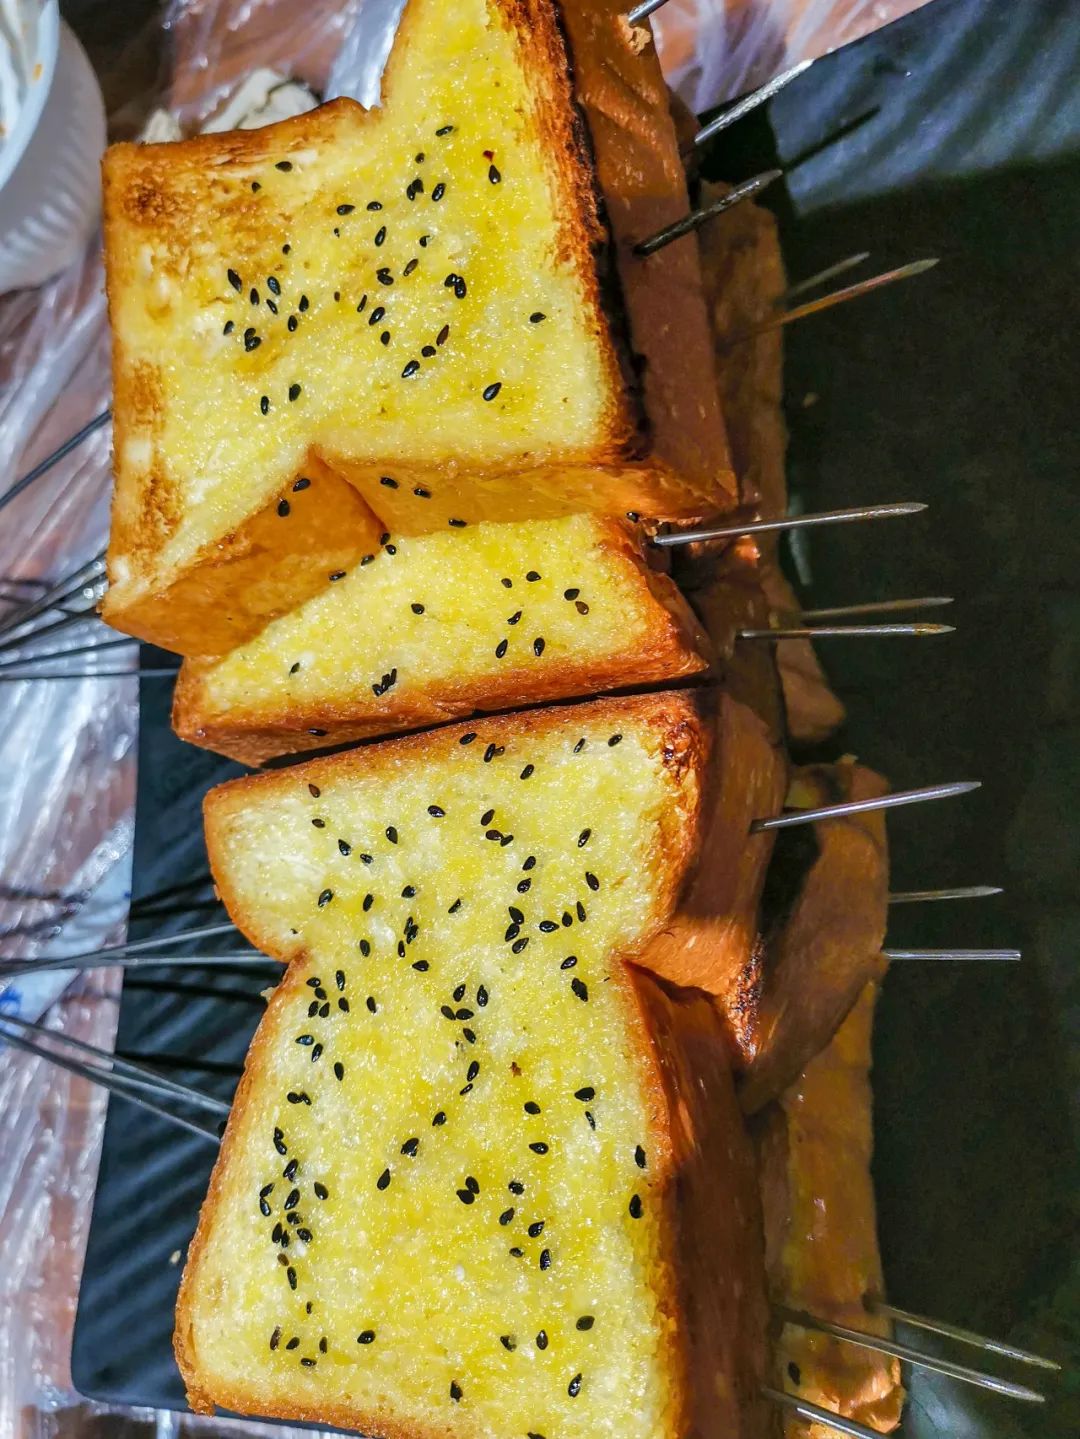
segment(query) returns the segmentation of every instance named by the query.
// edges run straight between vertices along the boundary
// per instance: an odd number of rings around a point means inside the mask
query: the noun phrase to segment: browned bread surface
[[[215,879],[236,924],[265,951],[290,964],[255,1038],[189,1259],[178,1304],[176,1350],[193,1405],[330,1423],[391,1436],[524,1434],[722,1436],[740,1432],[740,1403],[758,1391],[764,1314],[760,1217],[719,1023],[704,997],[671,993],[628,965],[672,908],[698,842],[709,739],[694,698],[672,693],[534,712],[394,741],[223,786],[207,797],[207,837]]]
[[[864,1296],[884,1293],[870,1165],[873,1145],[870,1081],[871,1033],[877,985],[868,983],[830,1043],[763,1115],[759,1148],[770,1296],[773,1302],[862,1330],[888,1336],[890,1325],[866,1311]],[[774,1384],[818,1405],[886,1434],[900,1423],[904,1396],[898,1360],[787,1324],[780,1333],[774,1356]],[[784,1421],[787,1439],[831,1439],[834,1430],[791,1416]]]
[[[743,1080],[739,1098],[748,1114],[779,1094],[828,1043],[868,982],[883,976],[885,964],[880,952],[884,940],[888,898],[888,854],[884,814],[879,809],[821,821],[813,826],[816,854],[802,878],[789,908],[767,937],[758,1051]],[[883,777],[849,759],[833,765],[806,766],[795,771],[787,803],[792,808],[815,808],[825,804],[880,797],[889,790]]]
[[[336,583],[227,656],[184,663],[175,693],[172,722],[181,737],[253,765],[281,755],[438,723],[473,713],[686,678],[707,668],[708,644],[691,612],[667,576],[650,569],[641,535],[625,522],[582,515],[512,524],[485,524],[458,531],[390,540]]]
[[[441,0],[410,0],[386,74],[382,108],[369,112],[345,99],[274,126],[155,146],[116,145],[105,158],[105,243],[114,361],[116,495],[106,615],[116,626],[157,638],[161,600],[278,502],[315,456],[357,487],[390,532],[414,533],[458,524],[588,511],[692,517],[730,504],[732,488],[693,242],[687,239],[646,260],[632,253],[642,230],[686,212],[685,186],[655,51],[632,37],[614,0],[576,0],[560,13],[549,0],[465,0],[448,12]],[[273,532],[283,560],[296,551],[291,529]]]

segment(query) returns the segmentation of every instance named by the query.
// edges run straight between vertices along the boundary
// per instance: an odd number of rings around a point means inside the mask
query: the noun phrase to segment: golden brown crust
[[[870,1085],[871,1031],[877,984],[868,984],[829,1045],[813,1059],[791,1087],[761,1117],[758,1145],[769,1285],[772,1302],[886,1336],[890,1325],[867,1312],[864,1297],[883,1292],[871,1168],[873,1140]],[[904,1397],[897,1360],[788,1325],[780,1336],[775,1357],[774,1383],[885,1434],[899,1425]],[[784,1428],[791,1439],[828,1439],[829,1430],[793,1418]]]
[[[489,712],[690,678],[708,669],[708,641],[670,578],[649,568],[640,539],[620,522],[598,521],[600,546],[622,565],[624,575],[639,591],[628,604],[650,610],[648,637],[630,653],[593,659],[562,659],[542,670],[535,665],[508,667],[493,664],[484,675],[460,675],[428,683],[421,692],[398,686],[377,697],[368,689],[352,688],[334,700],[315,703],[282,701],[277,707],[246,711],[238,704],[225,713],[215,711],[206,693],[206,679],[214,661],[184,663],[174,693],[172,723],[180,738],[256,766],[275,756],[309,751],[443,723],[478,712]]]
[[[236,926],[261,951],[287,963],[296,954],[278,952],[280,947],[230,887],[222,844],[222,826],[234,806],[242,806],[261,788],[293,787],[299,779],[318,784],[339,776],[377,772],[407,761],[410,756],[447,757],[456,753],[462,734],[476,732],[478,745],[497,744],[559,729],[575,730],[583,723],[647,725],[670,772],[682,784],[678,812],[661,816],[662,841],[658,847],[659,883],[656,924],[642,935],[643,945],[672,909],[701,841],[704,813],[701,778],[707,771],[712,750],[712,735],[704,713],[702,696],[692,691],[671,691],[646,695],[592,700],[585,703],[489,717],[428,732],[404,736],[330,756],[314,759],[282,771],[246,776],[215,787],[205,795],[203,809],[208,859],[218,892]]]
[[[129,604],[112,589],[106,593],[101,612],[107,623],[148,642],[190,657],[220,654],[254,637],[265,625],[327,587],[331,575],[350,568],[376,547],[383,526],[354,488],[314,461],[302,478],[310,482],[297,491],[295,482],[233,533],[209,547],[171,583]],[[113,546],[123,552],[128,531],[117,489],[114,503]]]
[[[553,0],[489,0],[517,43],[532,101],[531,128],[545,158],[560,228],[558,257],[575,275],[583,319],[598,358],[605,396],[601,418],[588,445],[531,453],[471,462],[464,474],[456,456],[426,464],[404,455],[394,469],[400,489],[379,488],[388,458],[363,463],[324,444],[313,443],[303,465],[320,460],[340,478],[356,486],[389,530],[411,534],[463,519],[471,523],[591,510],[615,515],[633,510],[652,517],[692,517],[731,504],[734,487],[713,379],[695,248],[685,241],[644,262],[631,254],[641,226],[685,212],[685,184],[654,49],[627,43],[617,3],[574,3],[563,16],[574,51],[570,65]],[[184,501],[159,449],[164,401],[159,370],[134,350],[122,316],[125,296],[146,293],[151,307],[158,273],[147,273],[144,239],[177,245],[180,257],[193,206],[203,207],[226,171],[332,140],[339,126],[376,123],[378,115],[342,98],[307,114],[260,129],[202,136],[167,146],[116,145],[103,164],[107,285],[113,332],[116,484],[109,558],[113,624],[163,644],[178,636],[200,654],[202,619],[226,599],[219,577],[193,583],[192,574],[221,560],[220,546],[247,548],[257,515],[243,516],[230,535],[188,559],[163,559],[164,547],[178,535]],[[282,568],[269,613],[258,610],[256,593],[227,639],[235,645],[242,625],[266,619],[311,593],[321,565],[297,563],[291,531],[259,529],[268,565]],[[412,0],[403,17],[384,81],[387,97],[422,5]],[[229,194],[230,214],[248,206],[252,231],[261,225],[260,198]],[[411,497],[418,488],[431,492],[430,504],[418,505]]]
[[[888,854],[883,811],[868,811],[817,823],[814,829],[818,852],[779,931],[767,939],[765,980],[758,1052],[745,1077],[739,1095],[745,1111],[751,1114],[786,1088],[815,1055],[827,1045],[868,981],[884,974],[884,962],[880,954],[886,927],[888,887]],[[801,804],[812,807],[825,803],[885,795],[889,785],[881,776],[846,759],[835,766],[812,766],[796,772],[793,787]]]
[[[784,756],[755,712],[722,692],[716,696],[714,758],[705,802],[706,824],[695,870],[676,911],[650,944],[639,962],[670,982],[702,990],[714,997],[735,1064],[743,1068],[754,1057],[761,982],[760,950],[757,943],[759,903],[772,847],[771,832],[749,834],[753,819],[778,811],[787,788],[787,768]]]
[[[726,1056],[726,1039],[716,1010],[703,995],[671,990],[648,976],[632,970],[634,986],[663,1085],[673,1174],[669,1219],[677,1300],[687,1338],[691,1405],[689,1426],[675,1432],[695,1434],[700,1439],[757,1439],[768,1427],[759,1392],[765,1370],[767,1311],[763,1267],[763,1232],[754,1155],[743,1125]]]

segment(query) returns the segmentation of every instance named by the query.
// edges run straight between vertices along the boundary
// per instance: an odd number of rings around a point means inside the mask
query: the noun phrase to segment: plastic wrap
[[[7,682],[0,668],[0,950],[7,956],[74,953],[121,934],[129,891],[137,725],[136,677]],[[71,1327],[96,1171],[105,1095],[51,1067],[0,1046],[0,1439],[41,1431],[35,1413],[76,1403],[68,1371]],[[158,38],[170,61],[151,132],[159,139],[259,111],[249,123],[262,123],[307,103],[302,91],[279,89],[285,76],[319,92],[374,101],[401,0],[173,0]],[[40,290],[0,296],[0,492],[108,405],[108,345],[99,239],[93,240],[80,263]],[[785,66],[859,35],[920,2],[671,0],[654,21],[669,75],[692,106],[702,110],[761,82]],[[0,513],[0,595],[12,580],[55,580],[103,549],[107,533],[109,433],[107,425]],[[9,1008],[108,1047],[115,1028],[117,973],[101,971],[73,982],[70,975],[33,976],[0,992],[0,1009]],[[127,138],[149,109],[147,95],[129,93],[126,53],[104,86],[113,97],[112,133]],[[66,661],[72,670],[123,668],[138,662],[136,646]],[[48,650],[107,638],[100,621],[89,618],[59,633]],[[204,1420],[146,1414],[162,1435],[206,1427]],[[265,1426],[214,1422],[215,1429],[258,1433]],[[0,647],[0,665],[22,652]]]

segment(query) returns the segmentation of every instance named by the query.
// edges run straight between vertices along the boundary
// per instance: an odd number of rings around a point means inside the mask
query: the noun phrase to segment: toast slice
[[[888,1338],[891,1325],[868,1312],[863,1298],[884,1293],[871,1170],[873,1140],[870,1081],[872,1022],[878,985],[867,984],[835,1036],[764,1116],[759,1148],[769,1287],[773,1302]],[[900,1422],[904,1399],[899,1360],[793,1326],[784,1324],[776,1342],[773,1382],[779,1387],[881,1433],[892,1432]],[[784,1421],[785,1439],[830,1439],[835,1430],[791,1416]]]
[[[105,616],[114,626],[190,653],[219,653],[257,631],[237,624],[229,645],[208,644],[188,608],[199,577],[318,460],[359,490],[388,531],[404,535],[472,523],[582,512],[689,518],[730,505],[734,497],[695,242],[685,238],[649,258],[635,257],[633,244],[688,210],[684,172],[649,31],[626,25],[620,0],[409,0],[384,77],[382,108],[370,111],[345,98],[265,129],[202,136],[169,145],[114,145],[104,160],[106,269],[113,336],[116,491]],[[281,562],[298,563],[295,526],[270,526]],[[305,575],[326,575],[320,558],[303,549]],[[330,515],[323,534],[342,540]]]
[[[830,1041],[868,982],[882,979],[887,964],[880,952],[885,936],[888,899],[888,851],[884,813],[878,809],[814,823],[811,836],[793,830],[784,852],[778,848],[770,878],[772,919],[765,947],[765,975],[759,1018],[757,1051],[743,1078],[739,1097],[747,1114],[779,1095]],[[834,765],[812,765],[796,770],[786,804],[792,808],[813,808],[842,801],[876,798],[888,792],[888,783],[879,775],[847,758]]]
[[[463,531],[389,540],[340,581],[220,659],[187,660],[174,696],[173,723],[181,737],[253,765],[275,756],[437,723],[473,713],[688,677],[705,670],[709,645],[671,580],[649,568],[642,539],[628,523],[581,515],[549,520],[472,526]]]
[[[192,1405],[332,1424],[387,1436],[717,1436],[742,1432],[739,1404],[757,1394],[764,1315],[759,1204],[716,1015],[704,997],[671,993],[628,964],[671,910],[697,844],[708,737],[693,699],[673,693],[533,712],[401,739],[221,786],[206,798],[207,845],[216,882],[234,920],[258,947],[289,964],[253,1043],[180,1288],[175,1347]]]

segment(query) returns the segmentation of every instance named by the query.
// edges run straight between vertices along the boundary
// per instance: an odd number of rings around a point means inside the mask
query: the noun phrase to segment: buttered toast
[[[513,524],[482,524],[461,531],[402,538],[389,537],[340,580],[221,659],[186,660],[174,695],[173,723],[181,737],[253,765],[277,755],[433,724],[473,713],[688,677],[707,668],[708,642],[670,579],[649,568],[641,538],[627,522],[583,515]]]
[[[761,1377],[765,1321],[762,1239],[752,1157],[739,1119],[716,1012],[704,997],[667,991],[630,963],[672,909],[696,847],[708,738],[693,700],[675,693],[546,710],[401,739],[222,786],[206,800],[207,841],[215,880],[235,922],[264,951],[290,964],[255,1038],[185,1272],[177,1314],[176,1350],[192,1406],[318,1421],[388,1436],[468,1435],[749,1436]]]
[[[105,617],[115,626],[188,654],[218,653],[252,636],[269,616],[223,604],[234,583],[227,560],[257,526],[266,564],[278,564],[297,604],[327,580],[324,545],[349,543],[348,515],[328,514],[319,541],[290,524],[264,524],[315,459],[363,496],[385,530],[400,534],[583,511],[690,518],[731,504],[733,491],[695,245],[691,238],[640,259],[634,243],[687,211],[685,181],[660,70],[647,29],[629,28],[617,0],[463,0],[449,12],[441,0],[409,0],[386,72],[381,109],[369,111],[344,98],[278,125],[154,146],[115,145],[104,159],[106,267],[113,337],[116,485]]]

